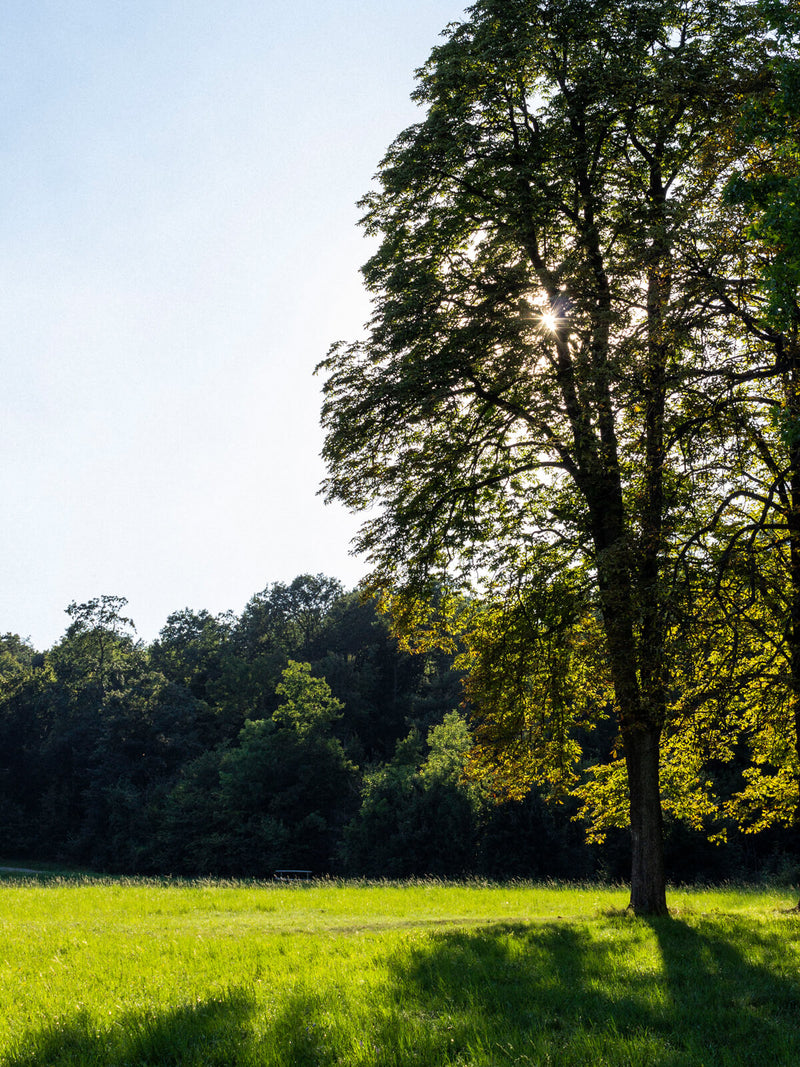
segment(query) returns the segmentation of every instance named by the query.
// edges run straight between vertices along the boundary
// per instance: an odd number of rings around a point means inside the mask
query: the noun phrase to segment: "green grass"
[[[480,1065],[761,1065],[800,1064],[800,918],[786,912],[796,898],[780,890],[672,890],[672,917],[649,921],[625,914],[626,890],[548,885],[356,884],[271,885],[72,879],[44,874],[0,881],[0,1063],[17,1067],[172,1065]]]

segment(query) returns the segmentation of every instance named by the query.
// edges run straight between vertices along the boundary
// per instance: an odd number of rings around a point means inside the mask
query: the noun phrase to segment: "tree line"
[[[263,878],[282,868],[303,868],[321,874],[391,878],[417,875],[548,878],[624,877],[629,858],[627,838],[614,830],[604,844],[587,843],[577,800],[552,806],[535,783],[508,797],[485,777],[468,773],[474,739],[457,650],[411,653],[401,647],[375,602],[322,575],[302,575],[289,584],[274,583],[252,598],[239,616],[186,610],[171,613],[156,641],[139,642],[122,597],[104,596],[68,607],[69,623],[61,640],[42,653],[12,633],[0,638],[0,857],[45,860],[113,872]],[[755,841],[738,836],[720,848],[675,821],[667,838],[672,877],[684,879],[788,873],[790,840],[771,829]],[[600,760],[608,760],[614,737],[607,729],[588,742]]]

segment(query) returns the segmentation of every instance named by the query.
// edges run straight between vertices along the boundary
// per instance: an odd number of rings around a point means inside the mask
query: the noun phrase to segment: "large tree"
[[[631,906],[639,913],[666,911],[658,753],[669,702],[665,646],[675,600],[671,563],[687,535],[691,493],[703,481],[686,441],[692,427],[703,423],[692,406],[710,359],[703,302],[684,261],[703,203],[717,192],[735,149],[725,132],[761,65],[761,39],[753,6],[728,0],[478,0],[465,23],[451,27],[420,73],[416,100],[427,109],[423,120],[400,135],[383,161],[376,190],[365,198],[365,226],[381,243],[363,273],[374,298],[374,315],[365,341],[333,347],[322,367],[328,374],[323,415],[328,495],[367,513],[357,545],[372,561],[375,586],[418,598],[443,579],[506,598],[574,564],[576,580],[598,613],[628,782],[632,853]]]

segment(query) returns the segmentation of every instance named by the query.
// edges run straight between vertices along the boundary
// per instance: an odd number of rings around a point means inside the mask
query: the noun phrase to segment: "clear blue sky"
[[[2,12],[2,164],[0,168],[0,347],[2,354],[0,441],[0,632],[15,631],[45,649],[65,631],[67,603],[105,594],[125,595],[141,638],[151,640],[174,609],[241,610],[248,598],[269,583],[320,570],[354,586],[364,569],[347,551],[356,521],[316,496],[321,478],[320,383],[311,373],[333,340],[357,338],[369,312],[358,269],[371,248],[358,231],[356,206],[390,141],[418,115],[409,99],[414,75],[445,25],[463,14],[462,0],[36,0],[6,0]]]

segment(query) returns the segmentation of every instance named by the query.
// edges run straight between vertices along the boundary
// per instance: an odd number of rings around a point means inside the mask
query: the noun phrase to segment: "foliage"
[[[598,621],[579,571],[561,568],[546,586],[522,588],[502,606],[441,594],[428,605],[405,603],[424,623],[413,646],[399,650],[373,600],[346,593],[323,616],[316,639],[320,656],[312,665],[285,661],[273,687],[258,693],[250,653],[236,641],[237,618],[185,611],[175,613],[149,649],[126,634],[103,635],[104,682],[99,684],[98,650],[83,630],[40,655],[12,634],[3,644],[14,660],[0,683],[0,851],[19,862],[45,856],[111,870],[232,875],[263,874],[283,865],[383,876],[392,873],[621,877],[627,853],[613,827],[625,821],[626,785],[611,708],[598,719],[607,686]],[[662,779],[666,811],[696,826],[688,838],[669,827],[670,854],[683,877],[696,871],[684,861],[693,855],[708,878],[783,869],[792,841],[779,829],[796,788],[782,735],[763,726],[789,722],[784,648],[775,605],[782,591],[777,568],[758,613],[733,575],[701,606],[705,626],[670,637],[676,728],[665,731]],[[551,736],[553,759],[535,763],[543,731],[554,731],[560,720],[577,755],[557,776],[559,736]],[[539,769],[524,788],[509,752],[506,773],[495,758],[500,738],[517,730],[519,767]],[[574,818],[589,818],[603,845],[585,846]],[[716,852],[703,851],[699,831],[728,839]],[[590,681],[598,695],[595,709],[580,703]],[[736,823],[758,832],[755,842],[743,845]],[[466,705],[461,669],[472,670]],[[443,627],[450,652],[435,650]],[[237,677],[245,680],[246,696],[233,690]],[[562,801],[548,809],[543,797]]]
[[[301,737],[320,731],[341,716],[342,704],[331,695],[330,688],[324,679],[312,677],[310,664],[297,663],[291,660],[282,675],[282,680],[276,687],[276,695],[286,698],[273,714],[272,719],[279,726],[294,729]]]
[[[242,853],[237,868],[246,872],[263,875],[277,868],[309,868],[318,872],[331,869],[335,825],[343,823],[353,803],[355,767],[347,760],[340,742],[332,735],[331,724],[342,708],[323,679],[311,677],[309,665],[290,662],[276,691],[286,698],[269,719],[245,723],[237,742],[221,759],[219,798],[232,823],[231,845],[234,855],[238,845]]]
[[[24,677],[26,669],[31,667],[35,653],[29,642],[22,640],[17,634],[7,633],[0,637],[0,683],[5,687]]]
[[[738,153],[721,198],[710,213],[713,226],[705,239],[715,246],[716,258],[696,267],[709,285],[729,335],[723,372],[728,381],[729,444],[717,462],[724,475],[720,502],[696,540],[717,576],[701,593],[707,605],[712,584],[717,603],[707,614],[718,643],[708,656],[711,664],[724,664],[723,678],[737,681],[738,693],[729,693],[725,710],[718,699],[701,717],[697,736],[719,739],[719,759],[730,767],[738,763],[737,774],[723,773],[718,797],[709,796],[709,810],[718,802],[720,835],[735,821],[755,833],[779,822],[796,825],[800,813],[797,779],[800,759],[800,483],[800,350],[798,346],[800,266],[797,205],[800,191],[799,110],[800,26],[796,5],[765,0],[757,6],[766,23],[770,55],[752,92],[743,96],[739,115],[727,137]],[[701,781],[709,776],[698,768]]]
[[[463,780],[463,770],[472,741],[465,719],[456,710],[446,714],[440,725],[431,728],[424,742],[415,728],[399,743],[392,760],[365,773],[359,811],[345,831],[342,852],[345,869],[377,877],[403,877],[421,874],[455,876],[477,869],[480,828],[485,801],[480,788]]]
[[[246,607],[237,629],[237,637],[251,655],[266,651],[278,650],[290,657],[296,658],[301,655],[309,657],[319,651],[315,644],[320,636],[326,615],[344,592],[340,582],[324,575],[300,575],[289,584],[274,583],[252,598]]]
[[[800,173],[800,54],[798,47],[800,17],[795,4],[763,0],[762,8],[773,29],[775,54],[771,64],[771,78],[764,92],[746,102],[737,132],[749,149],[745,165],[731,176],[726,189],[728,202],[746,209],[749,220],[746,236],[756,244],[760,252],[761,274],[767,299],[762,315],[776,329],[796,338],[800,317]]]
[[[495,793],[522,799],[534,784],[560,800],[579,786],[582,779],[587,735],[612,716],[613,690],[602,653],[602,628],[579,576],[565,568],[547,581],[512,590],[503,602],[491,603],[476,615],[474,626],[464,639],[469,649],[460,660],[467,674],[466,692],[474,708],[476,742],[471,755],[471,773],[488,775]]]

